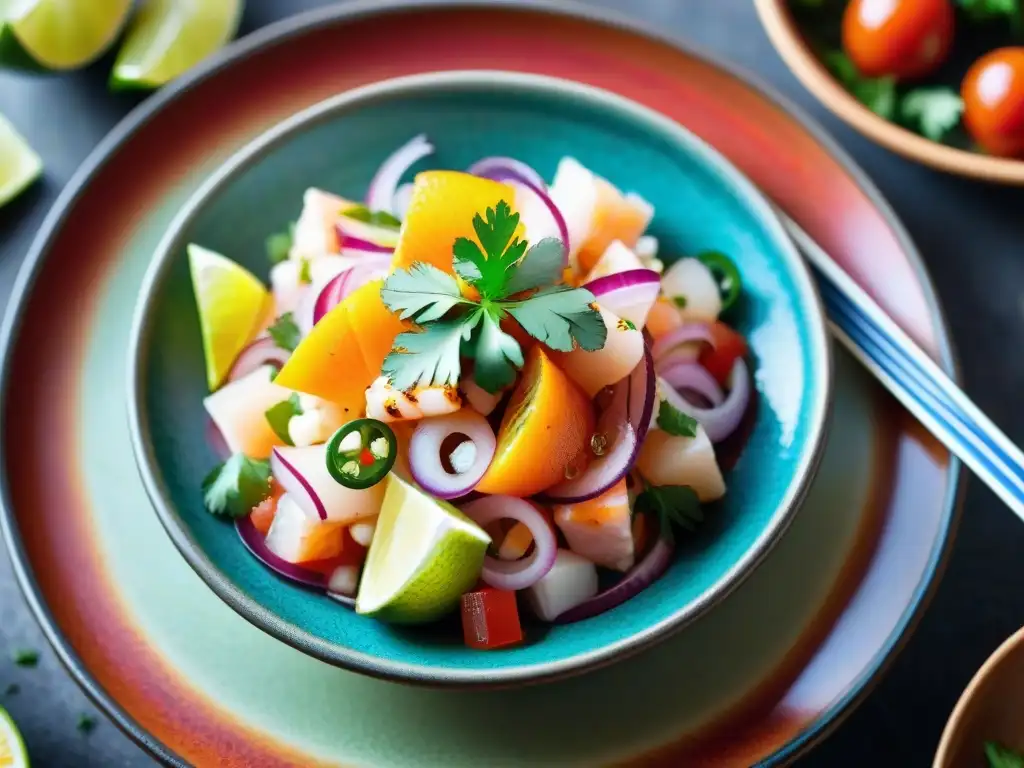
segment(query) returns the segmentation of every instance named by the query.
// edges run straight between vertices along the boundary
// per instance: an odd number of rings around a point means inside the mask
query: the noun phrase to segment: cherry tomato
[[[987,152],[1002,156],[1024,156],[1024,47],[1008,47],[993,51],[983,56],[972,65],[962,83],[961,94],[965,105],[964,122],[970,134]]]
[[[952,43],[954,23],[954,10],[950,0],[851,0],[845,10],[842,22],[842,42],[844,50],[856,66],[861,75],[868,77],[892,76],[901,80],[913,79],[932,73],[945,59]]]
[[[461,612],[465,644],[471,648],[484,649],[493,649],[520,642],[523,637],[518,612],[515,592],[485,587],[464,594],[461,599]]]
[[[721,385],[726,385],[733,367],[737,359],[746,356],[748,348],[744,337],[723,323],[716,322],[710,326],[712,346],[704,350],[699,357],[699,362]]]

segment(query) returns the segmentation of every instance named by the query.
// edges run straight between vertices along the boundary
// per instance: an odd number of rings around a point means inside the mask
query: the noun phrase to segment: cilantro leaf
[[[288,227],[287,231],[273,234],[266,239],[265,246],[268,257],[272,264],[277,264],[287,259],[293,244],[296,222],[291,222]]]
[[[695,437],[699,425],[697,420],[686,414],[665,400],[661,400],[656,423],[659,428],[669,434],[674,436]]]
[[[16,649],[12,654],[12,659],[15,664],[22,667],[33,667],[37,666],[40,656],[39,652],[34,649]]]
[[[289,351],[294,351],[301,339],[301,333],[297,325],[291,312],[287,312],[277,318],[271,326],[267,329],[267,333],[279,348]]]
[[[482,321],[476,335],[473,347],[475,360],[474,381],[487,392],[494,394],[515,381],[516,373],[524,364],[524,357],[519,343],[511,336],[503,331],[500,326],[501,314],[493,311],[483,313]]]
[[[308,285],[312,283],[311,263],[308,259],[303,258],[300,263],[300,267],[298,277],[299,282],[302,284]]]
[[[425,324],[439,319],[457,305],[472,303],[461,296],[461,291],[454,277],[426,263],[415,262],[406,270],[396,270],[385,279],[381,291],[381,299],[390,311],[400,313],[402,319],[411,319],[420,324]]]
[[[687,306],[687,298],[681,295],[672,297],[672,300],[676,307],[683,309]]]
[[[505,295],[513,295],[521,292],[555,284],[560,282],[564,268],[565,249],[561,241],[556,238],[545,238],[530,246],[505,285]]]
[[[502,199],[495,207],[486,209],[486,221],[478,213],[472,221],[480,245],[467,238],[458,238],[453,245],[454,269],[459,276],[476,287],[485,299],[497,300],[507,295],[506,284],[511,275],[511,268],[518,263],[526,251],[527,243],[514,236],[520,218],[518,213],[512,213],[507,203]]]
[[[1001,17],[1007,17],[1016,25],[1021,23],[1021,7],[1020,0],[957,0],[957,4],[968,16],[972,21],[984,21]]]
[[[269,425],[276,435],[288,445],[294,445],[289,432],[289,422],[293,416],[301,415],[303,411],[300,405],[298,393],[293,393],[289,398],[274,405],[265,412],[265,416]]]
[[[217,515],[226,515],[233,518],[243,517],[270,494],[270,463],[264,460],[251,459],[240,453],[235,453],[227,461],[213,469],[202,482],[202,488],[205,506],[210,513]]]
[[[583,350],[594,351],[603,347],[607,337],[607,329],[600,314],[592,305],[596,299],[587,289],[567,286],[555,286],[543,289],[527,299],[502,305],[530,335],[553,349],[566,352],[573,351],[573,340]]]
[[[342,215],[348,218],[370,224],[376,226],[396,230],[400,229],[401,221],[388,212],[382,211],[377,211],[371,212],[367,206],[363,205],[357,205],[342,212]]]
[[[1024,755],[1008,749],[994,742],[985,742],[984,748],[986,757],[988,761],[989,768],[1024,768]]]
[[[840,51],[830,51],[825,54],[825,62],[834,75],[854,97],[878,115],[887,119],[892,119],[896,113],[897,99],[895,79],[891,77],[867,78],[861,76],[852,60]]]
[[[636,499],[636,508],[648,511],[658,517],[662,535],[670,539],[673,538],[672,527],[674,525],[688,531],[693,531],[704,521],[704,516],[697,493],[689,486],[648,486]]]
[[[964,103],[959,94],[947,87],[917,88],[904,96],[901,107],[902,118],[926,137],[934,141],[941,141],[959,122],[964,109]]]
[[[418,331],[405,332],[397,336],[392,350],[383,362],[382,373],[389,378],[393,387],[402,391],[407,391],[417,386],[444,385],[456,385],[461,371],[460,350],[463,340],[469,339],[473,330],[481,318],[482,310],[478,309],[466,318],[435,322]]]

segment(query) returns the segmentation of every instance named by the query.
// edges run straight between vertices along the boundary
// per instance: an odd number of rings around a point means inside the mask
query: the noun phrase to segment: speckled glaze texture
[[[247,619],[317,657],[360,671],[415,681],[489,685],[524,682],[578,671],[640,648],[710,608],[761,560],[789,522],[817,466],[832,371],[824,321],[810,277],[765,201],[711,149],[674,124],[608,93],[540,76],[467,73],[440,74],[385,82],[327,102],[289,120],[234,158],[185,208],[156,254],[137,312],[137,335],[128,365],[136,398],[131,410],[141,469],[157,510],[191,564]],[[487,654],[465,647],[457,625],[400,630],[361,616],[314,592],[286,584],[250,558],[230,524],[205,512],[199,486],[217,460],[205,440],[205,370],[185,248],[192,241],[234,258],[259,275],[269,271],[262,245],[268,235],[299,215],[303,190],[313,185],[361,200],[378,165],[416,132],[425,132],[438,148],[428,167],[465,168],[481,157],[503,154],[525,161],[550,180],[559,159],[570,154],[620,188],[639,192],[657,210],[650,231],[658,237],[663,261],[713,248],[734,256],[744,280],[744,300],[735,322],[751,343],[758,403],[744,449],[726,477],[729,493],[709,510],[709,524],[685,541],[667,574],[635,598],[597,618],[566,625],[529,627],[526,644]]]
[[[868,688],[911,629],[943,561],[955,516],[959,465],[844,356],[838,353],[833,436],[808,499],[780,544],[743,585],[706,616],[653,649],[608,668],[560,682],[507,691],[441,691],[395,685],[323,665],[251,626],[221,601],[186,564],[157,521],[135,469],[125,413],[129,327],[145,271],[174,216],[213,170],[249,141],[287,116],[351,87],[415,72],[480,68],[536,72],[606,87],[674,118],[720,149],[817,239],[948,369],[951,365],[946,330],[914,249],[873,188],[831,142],[723,66],[617,21],[574,18],[517,2],[514,8],[399,7],[377,1],[350,3],[283,23],[236,44],[227,57],[153,97],[99,148],[49,217],[22,273],[5,323],[0,430],[1,525],[26,597],[63,661],[106,712],[163,762],[183,766],[415,766],[545,765],[736,766],[785,764],[828,732]],[[610,689],[634,707],[608,707]]]

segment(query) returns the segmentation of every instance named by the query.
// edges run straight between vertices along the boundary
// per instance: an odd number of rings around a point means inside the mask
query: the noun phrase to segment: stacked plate
[[[182,84],[155,96],[108,138],[66,192],[33,248],[6,327],[2,430],[4,526],[19,576],[32,606],[66,664],[113,718],[163,761],[173,764],[314,765],[707,764],[781,764],[820,739],[872,682],[914,622],[943,558],[956,511],[959,465],[838,349],[829,441],[813,484],[781,539],[743,583],[663,643],[604,668],[515,690],[457,690],[400,686],[327,665],[284,643],[290,627],[268,619],[269,635],[245,622],[193,572],[166,535],[138,476],[124,404],[134,372],[126,354],[137,301],[154,252],[184,205],[243,147],[287,118],[338,94],[388,78],[452,70],[503,70],[557,78],[608,90],[678,122],[715,148],[804,227],[937,359],[950,366],[947,332],[926,275],[901,228],[869,182],[820,131],[749,79],[724,65],[618,20],[563,13],[541,4],[353,4],[292,19],[244,40]],[[253,222],[261,218],[259,195],[250,200]]]

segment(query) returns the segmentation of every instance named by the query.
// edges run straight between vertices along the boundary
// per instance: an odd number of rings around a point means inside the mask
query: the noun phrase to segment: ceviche
[[[211,394],[204,400],[213,439],[225,459],[202,482],[208,512],[233,519],[243,543],[262,563],[287,579],[318,590],[368,616],[395,623],[429,622],[461,609],[466,644],[492,649],[523,641],[521,611],[545,622],[573,622],[601,613],[637,595],[670,565],[677,532],[694,529],[703,518],[702,506],[727,492],[715,446],[736,433],[753,398],[745,339],[723,320],[741,297],[741,279],[731,259],[719,252],[704,252],[663,267],[655,238],[645,233],[655,212],[639,195],[623,192],[570,157],[563,158],[550,185],[530,167],[510,158],[485,158],[465,171],[427,170],[403,185],[402,177],[434,150],[423,135],[397,150],[378,171],[362,204],[314,188],[305,192],[300,215],[288,231],[268,238],[269,286],[235,262],[194,244],[188,247]]]

